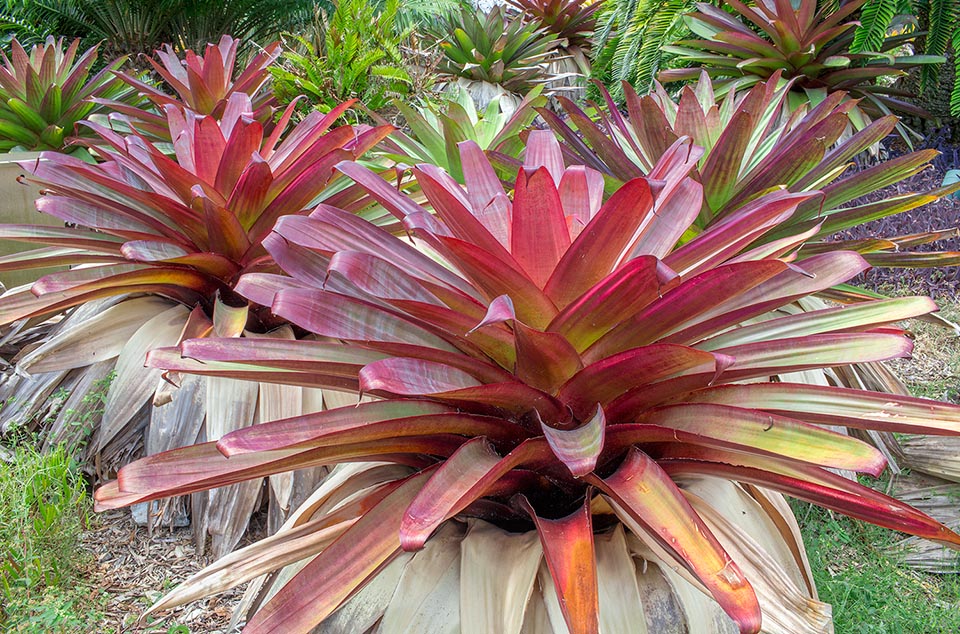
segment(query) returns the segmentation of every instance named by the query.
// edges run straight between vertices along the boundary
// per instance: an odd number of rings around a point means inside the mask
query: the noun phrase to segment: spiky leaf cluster
[[[690,30],[703,39],[683,40],[663,50],[675,53],[694,68],[664,70],[658,76],[661,82],[696,80],[702,67],[711,77],[721,80],[716,84],[719,91],[727,89],[737,80],[739,86],[763,80],[778,72],[786,79],[795,81],[792,89],[807,96],[842,90],[861,100],[859,107],[872,117],[896,111],[925,116],[926,112],[909,102],[910,93],[877,82],[877,78],[893,78],[904,75],[908,69],[945,61],[942,57],[926,55],[897,56],[890,51],[913,38],[911,34],[886,39],[879,51],[852,53],[850,49],[858,23],[849,18],[865,4],[866,0],[851,0],[834,11],[827,6],[818,9],[817,0],[801,0],[796,8],[789,0],[760,0],[753,5],[734,0],[727,2],[732,14],[706,3],[697,3],[697,12],[687,17]]]
[[[155,142],[136,131],[124,136],[95,123],[86,123],[98,138],[88,146],[101,162],[92,164],[60,153],[44,153],[33,167],[34,181],[46,191],[36,204],[39,211],[61,219],[67,227],[1,225],[1,237],[45,246],[2,258],[0,267],[7,270],[83,264],[87,266],[41,277],[30,289],[6,296],[0,307],[0,321],[6,323],[26,317],[51,314],[99,298],[138,292],[155,293],[192,306],[200,303],[210,311],[215,294],[231,297],[233,286],[243,271],[272,266],[262,244],[278,217],[303,212],[334,176],[333,167],[340,161],[358,156],[385,136],[387,129],[375,128],[360,134],[349,125],[330,129],[349,103],[326,115],[316,113],[288,131],[292,108],[288,108],[269,135],[254,117],[254,105],[244,92],[230,94],[221,117],[202,115],[170,103],[164,106],[167,137],[175,139],[172,158]]]
[[[89,130],[77,126],[78,122],[107,109],[91,100],[108,99],[130,106],[143,102],[136,91],[128,87],[113,74],[125,64],[125,57],[114,60],[97,73],[91,73],[97,58],[97,46],[92,47],[77,58],[80,42],[76,39],[64,50],[63,38],[57,39],[49,36],[44,44],[34,46],[28,53],[16,38],[11,39],[9,53],[0,50],[3,64],[0,68],[0,152],[18,148],[29,150],[62,150],[73,135],[90,136]]]
[[[509,3],[521,11],[527,19],[562,39],[566,40],[565,47],[578,47],[586,51],[592,47],[592,37],[597,24],[596,13],[603,5],[602,1],[588,3],[584,0],[509,0]]]
[[[436,31],[444,56],[438,67],[439,71],[453,77],[496,84],[511,92],[524,93],[546,80],[545,63],[559,44],[557,36],[506,13],[497,5],[486,13],[464,9],[443,19]]]
[[[908,236],[885,236],[880,240],[836,241],[833,235],[862,223],[918,208],[960,189],[959,184],[924,192],[907,192],[869,203],[853,204],[861,197],[903,180],[927,168],[938,152],[931,150],[913,152],[862,170],[851,169],[855,158],[895,130],[898,124],[895,115],[884,116],[845,138],[855,104],[842,92],[833,92],[813,108],[790,109],[791,82],[781,83],[779,73],[745,91],[729,91],[720,99],[714,94],[713,83],[704,71],[697,83],[683,88],[677,101],[670,97],[659,83],[651,94],[641,97],[626,83],[622,87],[627,107],[622,115],[607,90],[600,88],[607,105],[596,122],[569,100],[558,98],[568,116],[565,120],[542,108],[539,113],[566,142],[569,151],[617,184],[650,173],[665,150],[679,138],[687,136],[703,151],[696,168],[704,188],[703,204],[695,224],[700,229],[718,226],[744,205],[772,187],[781,186],[797,193],[819,190],[823,194],[808,200],[778,229],[759,239],[757,245],[773,245],[791,235],[803,235],[805,243],[798,254],[801,258],[830,249],[855,249],[875,266],[929,267],[954,265],[960,261],[960,253],[914,252],[910,248],[943,239],[950,227]]]

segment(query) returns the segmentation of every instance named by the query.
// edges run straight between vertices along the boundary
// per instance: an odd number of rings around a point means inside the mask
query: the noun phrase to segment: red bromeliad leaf
[[[399,439],[380,440],[305,450],[292,449],[240,454],[227,458],[218,450],[215,443],[211,442],[173,450],[149,456],[122,468],[118,475],[118,506],[129,504],[130,496],[137,495],[139,502],[186,494],[263,477],[296,468],[335,464],[341,462],[385,459],[422,468],[425,462],[422,455],[450,456],[465,440],[462,436],[444,434],[424,437],[411,436]],[[106,492],[97,498],[100,509],[113,507],[112,497]]]
[[[449,343],[426,330],[419,328],[415,322],[371,303],[324,291],[290,289],[280,291],[275,297],[272,308],[275,314],[313,332],[332,338],[362,341],[380,341],[406,343],[446,350],[456,350]]]
[[[364,391],[373,392],[380,391],[401,395],[420,396],[443,393],[483,385],[480,381],[467,373],[443,364],[417,359],[391,358],[369,364],[358,374]]]
[[[603,450],[606,433],[606,421],[602,407],[598,405],[592,418],[578,427],[571,429],[557,428],[541,421],[542,432],[555,456],[569,469],[571,474],[577,478],[585,476],[593,471]]]
[[[605,405],[638,385],[655,383],[685,371],[696,372],[714,372],[717,366],[717,357],[710,353],[681,346],[658,344],[626,351],[585,367],[560,388],[557,396],[570,406],[578,417],[586,416],[598,404]]]
[[[725,404],[768,411],[819,424],[840,424],[850,427],[885,431],[911,433],[934,430],[939,434],[960,435],[960,410],[950,405],[926,399],[902,396],[894,398],[887,394],[859,390],[792,383],[758,383],[746,385],[724,385],[707,388],[690,394],[689,398],[698,402]]]
[[[721,406],[697,402],[680,404],[652,409],[637,419],[636,423],[647,423],[717,438],[727,438],[743,447],[750,447],[829,467],[869,473],[876,476],[886,467],[886,461],[879,451],[857,439],[820,428],[794,419],[737,406]]]
[[[547,167],[542,167],[528,177],[521,175],[517,180],[512,219],[511,252],[537,287],[544,289],[558,263],[570,247],[570,237],[556,184]]]
[[[545,558],[559,598],[559,602],[569,631],[585,634],[599,634],[599,596],[590,496],[587,495],[582,506],[571,514],[561,519],[548,519],[540,517],[525,497],[520,496],[520,504],[535,523],[543,547]]]
[[[631,260],[599,282],[574,301],[566,306],[550,323],[547,329],[564,335],[580,353],[622,320],[624,315],[634,314],[664,294],[679,282],[679,278],[652,256],[643,256]]]
[[[421,548],[432,533],[443,522],[462,511],[479,498],[502,477],[519,467],[548,461],[546,443],[539,439],[526,440],[502,458],[485,437],[477,437],[465,443],[440,466],[410,505],[404,515],[400,530],[401,543],[404,550],[415,550]]]
[[[960,548],[960,536],[921,512],[895,499],[821,468],[783,462],[772,459],[736,454],[710,449],[687,451],[683,449],[676,458],[671,453],[661,460],[664,469],[673,476],[697,473],[712,473],[740,481],[766,486],[844,514],[894,530],[898,530],[943,543],[954,548]],[[681,457],[689,454],[690,458]]]
[[[544,290],[562,309],[589,290],[609,273],[624,257],[644,219],[648,217],[653,201],[649,185],[645,179],[635,179],[619,190],[589,222],[556,265],[551,265],[552,273]]]
[[[584,361],[594,361],[631,347],[647,344],[680,329],[683,325],[713,308],[737,297],[786,270],[786,264],[775,260],[732,264],[709,270],[684,282],[627,319],[596,342],[584,353]],[[708,295],[713,299],[710,303],[703,302],[702,298]]]
[[[757,598],[748,581],[680,492],[667,473],[652,459],[641,451],[634,448],[615,473],[603,479],[594,476],[587,479],[616,502],[619,511],[629,516],[700,580],[729,616],[738,624],[741,632],[759,632],[761,616]]]

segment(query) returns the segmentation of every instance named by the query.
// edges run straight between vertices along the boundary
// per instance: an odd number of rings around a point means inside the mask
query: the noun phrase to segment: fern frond
[[[930,55],[944,55],[952,37],[955,38],[960,26],[960,4],[955,0],[927,0],[928,18],[929,22],[928,31],[924,44],[924,53]],[[921,91],[926,92],[937,85],[939,76],[939,66],[930,66],[922,68],[921,75]],[[956,53],[957,47],[954,43],[954,50]]]
[[[955,66],[954,83],[950,102],[951,116],[960,117],[960,24],[956,24],[954,30],[952,37],[952,45],[954,53],[954,62]]]
[[[879,51],[882,45],[897,9],[897,0],[870,0],[861,8],[860,17],[860,26],[856,29],[850,49],[850,53],[859,53],[869,51]]]

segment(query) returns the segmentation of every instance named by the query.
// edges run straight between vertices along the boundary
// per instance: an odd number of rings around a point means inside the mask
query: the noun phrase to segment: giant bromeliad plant
[[[782,83],[780,73],[746,90],[729,92],[720,98],[714,93],[712,81],[703,73],[695,85],[684,87],[675,102],[658,83],[653,93],[641,97],[627,84],[622,85],[628,110],[624,116],[604,89],[606,109],[599,110],[597,122],[569,100],[559,99],[568,116],[565,120],[543,108],[539,112],[565,142],[566,155],[605,174],[608,190],[639,176],[649,174],[665,151],[681,137],[688,136],[699,149],[697,170],[704,187],[701,210],[694,223],[694,232],[718,226],[772,187],[785,186],[790,192],[821,192],[801,203],[795,213],[782,221],[781,227],[757,238],[757,243],[775,245],[778,241],[803,233],[806,241],[798,256],[803,257],[833,249],[859,250],[873,266],[930,267],[960,264],[960,253],[913,252],[912,247],[942,239],[944,230],[909,236],[882,236],[875,240],[843,242],[832,239],[835,234],[866,222],[916,209],[960,189],[960,184],[925,192],[906,192],[864,204],[857,200],[927,169],[937,150],[915,151],[860,170],[851,169],[855,159],[890,134],[897,125],[897,117],[890,115],[875,120],[864,129],[843,138],[850,126],[853,104],[844,92],[833,92],[815,107],[791,109],[787,103],[793,82]]]
[[[309,216],[281,217],[265,246],[290,277],[255,272],[242,277],[236,291],[318,337],[315,341],[207,338],[151,353],[149,364],[172,371],[362,392],[380,400],[242,429],[210,442],[145,458],[122,469],[95,497],[101,509],[218,487],[319,464],[376,461],[336,471],[278,534],[231,555],[161,601],[156,609],[215,592],[290,564],[252,591],[250,606],[259,608],[245,632],[311,632],[315,626],[352,632],[611,632],[635,623],[658,632],[832,632],[829,608],[817,602],[792,516],[776,490],[873,523],[958,546],[960,536],[906,505],[830,471],[842,468],[877,475],[886,463],[878,451],[856,439],[824,430],[821,423],[880,430],[960,434],[960,406],[798,382],[801,371],[907,356],[912,344],[893,323],[936,309],[928,298],[904,298],[789,315],[782,307],[862,272],[869,265],[854,251],[828,252],[790,264],[801,235],[774,248],[740,249],[779,226],[817,193],[766,192],[713,226],[682,242],[699,214],[703,186],[689,176],[696,160],[686,139],[674,143],[647,176],[629,180],[604,203],[591,185],[600,175],[583,166],[566,167],[551,132],[533,131],[511,195],[475,143],[461,144],[466,188],[430,164],[413,169],[434,215],[355,162],[339,166],[403,223],[414,244],[332,206],[321,205]]]
[[[169,390],[156,372],[142,367],[147,350],[205,334],[234,336],[276,328],[279,323],[264,307],[238,296],[233,289],[243,274],[277,268],[263,244],[278,218],[305,212],[333,178],[336,163],[358,157],[388,134],[389,126],[362,130],[348,126],[332,127],[349,102],[327,114],[313,113],[295,126],[288,126],[294,108],[287,108],[269,135],[255,116],[255,105],[246,93],[232,92],[221,114],[202,115],[171,103],[163,107],[168,137],[174,139],[172,157],[158,144],[138,132],[123,135],[89,122],[98,139],[88,147],[102,162],[93,165],[60,153],[44,153],[33,167],[33,179],[46,193],[36,203],[39,211],[63,220],[65,227],[0,225],[0,237],[36,244],[39,248],[0,259],[0,270],[69,265],[75,268],[42,276],[31,287],[13,289],[0,299],[0,324],[51,317],[77,307],[41,344],[18,356],[18,372],[3,385],[3,399],[18,404],[5,410],[5,425],[27,424],[46,399],[32,396],[52,392],[68,371],[91,371],[101,377],[117,366],[102,418],[89,445],[90,459],[107,474],[145,449],[150,452],[193,443],[199,438],[216,438],[235,427],[298,410],[319,408],[319,396],[290,395],[249,382],[192,381],[182,390]],[[260,490],[255,486],[230,494],[231,501],[215,503],[214,551],[218,554],[230,551],[241,535]],[[63,412],[49,434],[55,442],[76,431],[74,426],[60,425]],[[281,507],[288,506],[292,483],[284,483]],[[281,336],[294,337],[288,325]],[[144,408],[149,401],[164,407]]]

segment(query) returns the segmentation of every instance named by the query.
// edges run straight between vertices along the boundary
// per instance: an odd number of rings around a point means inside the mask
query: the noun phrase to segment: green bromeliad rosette
[[[412,170],[434,214],[355,162],[338,166],[402,223],[412,243],[330,205],[280,220],[263,244],[287,275],[251,272],[236,285],[237,292],[315,336],[313,340],[205,338],[151,353],[148,364],[171,371],[361,392],[375,401],[240,429],[212,442],[152,456],[129,465],[95,495],[100,510],[188,493],[321,464],[365,462],[338,468],[275,536],[245,548],[198,574],[154,606],[156,610],[214,593],[278,569],[278,574],[254,584],[245,604],[253,613],[246,632],[372,631],[389,632],[613,632],[628,626],[656,632],[829,632],[830,608],[818,601],[785,493],[870,522],[957,547],[960,536],[901,502],[833,473],[833,468],[879,475],[886,461],[874,447],[818,426],[825,423],[856,428],[958,435],[960,407],[911,398],[799,382],[793,373],[907,356],[913,347],[895,323],[936,309],[928,297],[881,300],[790,315],[777,310],[856,275],[869,266],[855,251],[833,251],[790,262],[805,236],[754,246],[818,193],[767,192],[693,238],[681,240],[698,216],[704,185],[689,177],[698,157],[685,138],[672,145],[646,176],[629,180],[602,204],[600,174],[582,166],[566,167],[552,133],[533,131],[513,191],[506,190],[475,143],[460,144],[465,188],[433,165]]]

